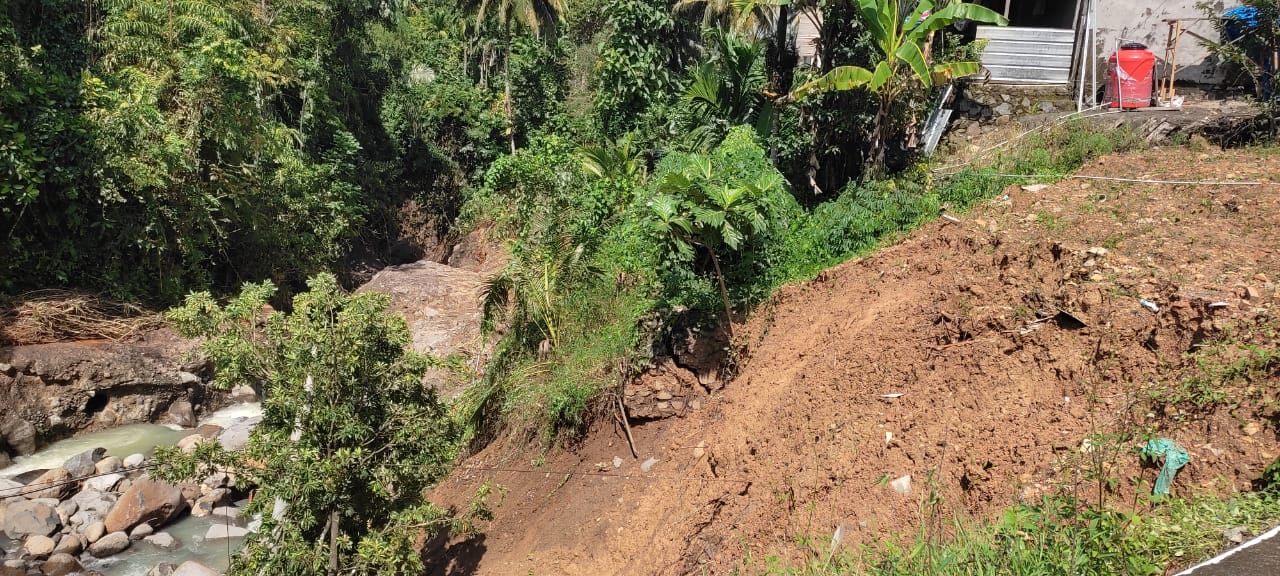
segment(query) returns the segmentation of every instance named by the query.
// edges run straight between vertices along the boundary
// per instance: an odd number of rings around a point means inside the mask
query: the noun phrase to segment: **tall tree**
[[[474,518],[487,516],[483,506],[457,518],[424,500],[424,491],[449,471],[459,433],[433,388],[421,379],[432,360],[407,350],[411,335],[403,318],[388,314],[389,298],[378,294],[346,294],[332,275],[322,274],[309,281],[310,291],[294,297],[291,313],[274,312],[264,319],[260,311],[275,289],[270,283],[247,284],[242,294],[222,307],[207,293],[195,293],[168,315],[183,335],[203,338],[202,351],[215,363],[217,384],[262,386],[264,417],[241,452],[227,452],[217,443],[204,443],[190,455],[171,447],[157,452],[158,475],[167,479],[201,478],[218,465],[236,469],[238,481],[257,487],[257,496],[248,510],[262,514],[262,529],[252,535],[233,560],[229,574],[421,575],[423,564],[413,545],[416,537],[451,525],[466,530]]]
[[[476,31],[482,30],[486,18],[493,14],[501,28],[504,54],[504,112],[507,122],[507,133],[511,151],[515,153],[515,127],[510,68],[511,56],[511,30],[513,22],[528,29],[537,36],[553,35],[558,24],[563,22],[566,8],[566,0],[498,0],[494,3],[490,0],[480,0],[476,13]]]

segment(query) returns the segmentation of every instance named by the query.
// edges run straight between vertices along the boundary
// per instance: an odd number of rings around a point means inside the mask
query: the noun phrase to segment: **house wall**
[[[820,32],[821,13],[815,14],[798,14],[794,22],[797,50],[800,62],[805,65],[817,67],[821,65],[818,44],[820,37]]]
[[[1105,75],[1106,60],[1116,49],[1119,43],[1134,41],[1143,43],[1155,54],[1159,63],[1157,73],[1164,71],[1164,56],[1169,27],[1164,19],[1181,18],[1199,18],[1204,16],[1196,7],[1196,0],[1096,0],[1096,48],[1099,61],[1100,83]],[[1209,84],[1220,82],[1223,78],[1223,71],[1220,65],[1190,32],[1196,33],[1216,41],[1217,34],[1211,22],[1184,22],[1185,31],[1179,43],[1177,58],[1179,81]],[[1219,0],[1215,3],[1217,15],[1240,4],[1239,0]]]

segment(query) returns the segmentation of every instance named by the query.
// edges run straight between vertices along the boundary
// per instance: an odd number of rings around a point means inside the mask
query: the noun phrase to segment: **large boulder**
[[[131,541],[126,533],[122,532],[113,532],[104,536],[92,544],[89,548],[89,553],[96,558],[105,558],[116,554],[130,547]]]
[[[59,516],[54,506],[44,501],[19,501],[8,504],[5,509],[3,521],[3,530],[11,538],[15,539],[31,535],[42,535],[47,536],[56,532],[60,526]]]
[[[120,473],[107,473],[85,480],[85,485],[86,489],[92,489],[104,492],[110,491],[126,477]]]
[[[74,555],[63,553],[58,553],[51,556],[45,561],[41,567],[41,573],[45,576],[67,576],[80,573],[84,570],[82,566]]]
[[[98,521],[88,525],[84,531],[84,535],[89,544],[95,543],[105,536],[107,533],[104,522]]]
[[[180,490],[171,484],[149,478],[140,478],[131,484],[127,491],[122,495],[105,518],[105,526],[108,532],[126,532],[141,523],[146,522],[155,527],[163,526],[174,519],[183,511],[185,504]]]
[[[115,456],[108,456],[98,461],[95,465],[94,473],[101,474],[114,473],[123,467],[121,459]]]
[[[242,450],[247,444],[252,431],[261,421],[261,417],[251,417],[238,420],[229,425],[217,435],[217,440],[226,450],[235,451]]]
[[[31,423],[11,413],[0,421],[0,444],[7,444],[15,455],[27,455],[35,452],[37,440],[37,430]],[[6,376],[0,373],[0,381]]]
[[[192,403],[186,400],[179,400],[172,403],[166,411],[164,418],[164,422],[176,425],[185,428],[191,428],[195,426],[197,422]]]
[[[64,468],[53,468],[45,472],[28,484],[27,489],[36,491],[25,494],[27,498],[32,499],[48,498],[61,499],[76,492],[76,483],[72,481],[73,475]]]
[[[81,477],[90,475],[95,473],[96,467],[96,463],[104,458],[106,453],[106,449],[99,447],[78,454],[70,458],[64,463],[63,467],[72,477]]]
[[[491,236],[491,228],[481,227],[470,232],[459,241],[452,249],[447,260],[447,264],[452,267],[485,275],[494,273],[502,269],[509,260],[509,256],[502,241]]]
[[[459,353],[478,359],[483,357],[483,350],[479,348],[483,297],[484,278],[481,274],[424,260],[415,263],[390,267],[379,272],[356,292],[377,292],[391,296],[391,311],[405,316],[410,328],[412,340],[411,347],[414,351],[441,357]],[[454,381],[447,370],[438,369],[428,372],[427,381],[447,395],[457,392],[462,383]]]
[[[71,533],[63,535],[58,541],[57,545],[54,550],[55,555],[61,553],[69,554],[74,556],[80,554],[86,546],[86,541],[82,535]]]

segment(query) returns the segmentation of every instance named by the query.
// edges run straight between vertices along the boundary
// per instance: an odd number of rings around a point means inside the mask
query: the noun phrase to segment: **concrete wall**
[[[1105,75],[1105,59],[1116,50],[1117,42],[1137,41],[1146,44],[1158,59],[1157,75],[1164,71],[1164,55],[1169,26],[1163,20],[1175,18],[1198,18],[1204,16],[1195,6],[1197,0],[1096,0],[1097,55],[1099,59],[1100,83]],[[1179,81],[1213,84],[1222,80],[1223,72],[1218,62],[1200,44],[1200,40],[1189,33],[1184,33],[1180,40],[1177,58]],[[1217,35],[1211,22],[1184,22],[1185,29],[1215,40]],[[1215,13],[1219,14],[1239,4],[1239,0],[1217,0]]]

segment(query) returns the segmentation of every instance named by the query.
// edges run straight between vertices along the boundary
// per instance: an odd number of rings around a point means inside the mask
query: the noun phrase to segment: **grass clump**
[[[810,548],[808,561],[790,566],[774,555],[759,562],[749,559],[741,572],[751,574],[820,576],[842,574],[861,574],[869,576],[971,576],[1002,575],[1151,576],[1168,573],[1208,558],[1222,547],[1224,531],[1237,528],[1251,534],[1261,533],[1280,519],[1280,497],[1270,493],[1245,493],[1226,499],[1209,496],[1166,500],[1149,513],[1098,508],[1066,495],[1048,496],[1038,503],[1012,506],[990,522],[965,518],[951,520],[937,535],[922,530],[910,538],[895,538],[884,545],[832,551]],[[827,543],[829,538],[815,538],[810,541]]]

